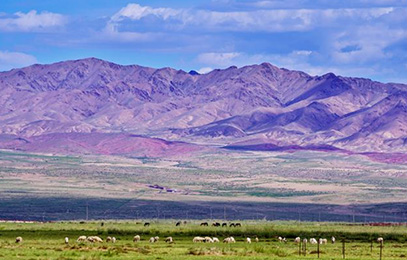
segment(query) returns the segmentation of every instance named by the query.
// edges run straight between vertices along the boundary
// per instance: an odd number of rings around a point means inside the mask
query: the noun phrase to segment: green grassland
[[[334,244],[320,245],[320,259],[342,259],[342,240],[345,240],[345,247],[346,259],[379,259],[380,245],[374,241],[381,235],[385,240],[383,248],[383,259],[405,259],[407,255],[407,226],[387,227],[377,227],[336,223],[288,222],[242,221],[242,227],[231,228],[227,227],[200,227],[199,222],[191,221],[176,228],[175,221],[166,221],[151,221],[150,227],[144,227],[141,221],[105,221],[91,222],[20,223],[0,223],[0,259],[107,259],[233,259],[317,259],[317,245],[312,245],[308,243],[306,255],[298,256],[299,246],[292,241],[298,236],[302,238],[329,238],[334,235],[338,241]],[[221,240],[228,236],[233,236],[238,241],[234,244],[214,243],[192,243],[193,236],[206,236],[217,237]],[[77,243],[76,238],[81,235],[89,236],[94,235],[102,237],[113,236],[117,238],[117,243]],[[156,243],[149,243],[148,239],[153,236],[160,236],[160,241]],[[141,236],[142,242],[132,243],[132,237],[137,234]],[[163,241],[168,236],[172,236],[176,241],[172,244],[168,244]],[[287,237],[288,243],[282,243],[278,241],[277,236]],[[23,237],[23,242],[17,244],[14,239],[18,236]],[[245,243],[246,237],[252,237],[253,243],[249,244]],[[66,236],[70,238],[69,244],[65,245],[64,240]],[[254,242],[255,235],[260,239],[259,243]]]

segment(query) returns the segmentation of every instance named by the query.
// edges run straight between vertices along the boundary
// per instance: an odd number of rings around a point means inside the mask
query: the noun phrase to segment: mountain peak
[[[187,140],[218,138],[220,143],[231,138],[235,140],[266,137],[272,142],[293,145],[331,145],[338,140],[348,140],[349,143],[337,142],[343,149],[360,149],[361,135],[373,138],[362,148],[372,150],[401,149],[406,147],[388,147],[387,136],[407,138],[405,133],[392,127],[407,125],[406,104],[407,86],[387,84],[362,79],[341,77],[331,73],[316,77],[312,77],[302,72],[279,68],[269,63],[240,67],[232,66],[225,69],[219,69],[202,75],[194,71],[187,72],[166,67],[158,69],[131,65],[125,66],[92,57],[44,65],[36,65],[7,72],[0,73],[0,119],[0,133],[26,137],[55,133],[127,132],[147,135],[153,133],[159,137],[170,136]],[[391,124],[382,119],[386,126],[386,134],[379,132],[381,128],[372,123],[384,115],[397,119],[397,123]]]

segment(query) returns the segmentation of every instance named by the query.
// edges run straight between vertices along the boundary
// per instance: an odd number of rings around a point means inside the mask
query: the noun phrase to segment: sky
[[[37,63],[46,64],[60,61],[94,57],[125,65],[134,64],[158,68],[169,67],[206,73],[216,68],[238,67],[265,62],[289,69],[303,71],[311,75],[322,75],[329,72],[344,76],[364,77],[379,81],[407,83],[407,0],[199,0],[137,0],[131,1],[115,0],[0,0],[0,72]]]

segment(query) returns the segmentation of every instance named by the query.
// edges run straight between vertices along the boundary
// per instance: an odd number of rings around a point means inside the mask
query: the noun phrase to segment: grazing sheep
[[[300,237],[296,237],[294,240],[294,242],[298,244],[299,243],[301,242],[301,238]]]
[[[331,238],[332,245],[333,244],[335,244],[336,239],[333,235]]]
[[[181,225],[181,221],[178,221],[176,224],[176,226],[180,226]]]
[[[317,240],[314,238],[310,238],[310,243],[313,244],[318,244]]]
[[[87,238],[89,242],[97,242],[102,243],[103,241],[104,240],[97,236],[92,236]]]
[[[150,243],[155,243],[155,238],[153,237],[152,236],[149,240]]]
[[[64,241],[65,239],[65,244],[68,244],[69,243],[69,239],[70,238],[66,237],[65,237]]]
[[[106,239],[107,244],[109,241],[110,243],[112,239],[109,235]]]
[[[305,237],[303,240],[303,244],[307,244],[308,242],[308,241]]]
[[[202,226],[208,226],[210,225],[206,222],[203,222],[199,225]]]
[[[213,237],[212,239],[214,243],[219,243],[220,242],[218,238],[217,237]]]
[[[327,239],[323,238],[320,238],[319,240],[319,244],[322,245],[323,244],[327,244]]]
[[[237,223],[236,222],[235,227],[241,227],[242,226],[241,223]]]
[[[116,243],[116,238],[114,237],[112,237],[112,243]]]
[[[157,242],[159,241],[159,237],[157,236],[154,237],[156,243]]]
[[[236,243],[236,239],[235,241],[234,237],[231,236],[230,238],[232,243]]]
[[[141,239],[142,238],[138,235],[137,235],[133,237],[133,242],[139,242]]]
[[[150,224],[151,223],[148,222],[144,223],[144,227],[150,226]]]
[[[16,237],[15,243],[22,243],[23,242],[23,238],[19,236],[20,237]]]
[[[255,242],[259,242],[259,239],[256,235],[255,240]]]
[[[231,239],[232,238],[228,237],[224,239],[223,242],[224,243],[232,243]]]
[[[283,238],[279,236],[278,238],[279,242],[282,242],[283,240]]]
[[[205,240],[205,238],[197,236],[198,237],[194,237],[193,239],[193,243],[204,242]]]
[[[207,243],[213,243],[213,241],[211,237],[206,236],[205,238],[204,236],[204,242]]]
[[[222,223],[222,227],[227,227],[227,223]]]
[[[250,244],[251,242],[251,238],[247,237],[246,240],[246,242]]]
[[[173,243],[173,238],[171,237],[167,237],[165,240],[166,243]]]
[[[85,236],[79,236],[77,240],[77,242],[85,242],[87,239],[87,237]]]
[[[384,241],[385,240],[381,237],[380,236],[377,240],[378,243],[383,243]]]

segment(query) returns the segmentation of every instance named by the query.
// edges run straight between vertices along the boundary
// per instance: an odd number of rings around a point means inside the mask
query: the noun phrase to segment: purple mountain
[[[133,65],[123,66],[97,59],[91,58],[45,65],[36,65],[0,73],[0,148],[8,148],[38,151],[66,152],[85,151],[91,153],[108,153],[104,145],[111,138],[117,141],[114,153],[135,153],[148,150],[151,142],[166,150],[176,146],[179,151],[189,151],[197,147],[176,141],[207,143],[243,148],[248,144],[252,147],[317,147],[368,152],[404,152],[407,147],[407,85],[390,83],[384,84],[367,79],[341,77],[331,73],[314,77],[302,72],[279,68],[267,63],[239,68],[233,67],[204,74],[167,68],[155,69]],[[128,149],[120,149],[120,144],[126,147],[127,136],[134,145],[128,144]],[[150,148],[149,156],[162,153]],[[65,139],[70,145],[63,145]],[[76,139],[78,146],[72,145]]]

